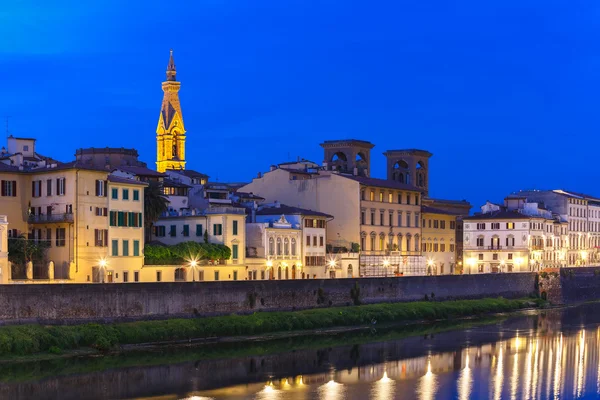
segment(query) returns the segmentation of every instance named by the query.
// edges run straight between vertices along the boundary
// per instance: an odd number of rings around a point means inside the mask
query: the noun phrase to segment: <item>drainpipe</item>
[[[75,219],[75,230],[74,234],[75,242],[74,254],[76,269],[77,274],[79,272],[78,255],[78,230],[77,232],[78,224],[78,202],[79,198],[78,185],[79,173],[79,169],[76,170],[76,175],[75,202],[76,200],[74,217]]]

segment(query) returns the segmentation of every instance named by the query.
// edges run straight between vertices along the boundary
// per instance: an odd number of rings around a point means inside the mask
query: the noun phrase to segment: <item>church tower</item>
[[[168,169],[179,170],[185,169],[185,131],[179,99],[178,94],[180,87],[180,82],[176,82],[176,69],[173,57],[173,52],[171,49],[170,57],[166,73],[166,80],[162,84],[162,89],[164,93],[158,124],[156,131],[157,135],[157,159],[156,164],[158,172],[164,172]]]

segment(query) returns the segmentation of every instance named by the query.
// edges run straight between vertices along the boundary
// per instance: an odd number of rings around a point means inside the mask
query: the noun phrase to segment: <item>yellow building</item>
[[[176,81],[176,68],[174,62],[172,49],[166,73],[167,80],[162,83],[162,89],[164,93],[157,129],[157,159],[156,163],[158,172],[164,172],[169,169],[172,170],[181,170],[185,169],[185,140],[186,138],[184,125],[178,93],[180,88],[180,82]]]
[[[426,260],[428,275],[439,275],[454,274],[456,265],[456,225],[457,215],[447,211],[426,206],[422,206],[422,253]]]

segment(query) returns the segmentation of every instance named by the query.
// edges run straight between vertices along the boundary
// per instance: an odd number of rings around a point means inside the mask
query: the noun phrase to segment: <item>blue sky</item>
[[[323,156],[319,143],[325,139],[354,138],[373,141],[372,176],[385,177],[385,149],[422,148],[435,153],[430,163],[431,196],[470,200],[476,207],[487,199],[497,201],[510,192],[519,189],[563,187],[599,195],[600,170],[595,162],[600,124],[600,3],[596,1],[423,1],[216,1],[95,1],[20,0],[0,5],[0,72],[3,94],[0,98],[0,116],[9,115],[11,134],[38,137],[38,151],[68,162],[78,147],[135,147],[151,167],[155,160],[155,134],[169,49],[173,47],[181,86],[180,94],[188,137],[187,148],[188,166],[223,181],[246,181],[273,164],[300,156],[320,162]]]

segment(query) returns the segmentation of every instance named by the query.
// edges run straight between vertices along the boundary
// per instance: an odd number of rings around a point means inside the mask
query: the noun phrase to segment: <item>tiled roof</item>
[[[489,212],[491,213],[480,214],[468,217],[463,218],[464,221],[475,220],[479,220],[502,219],[520,219],[541,218],[539,217],[533,217],[513,211],[498,210],[500,211]]]
[[[364,177],[352,175],[338,174],[339,176],[356,181],[363,185],[376,187],[393,189],[400,190],[405,190],[417,192],[422,192],[422,190],[411,185],[402,183],[375,178]]]
[[[255,194],[251,193],[237,191],[233,193],[242,198],[264,200],[264,198]]]
[[[110,182],[126,184],[137,185],[147,186],[149,184],[148,183],[126,178],[114,176],[115,175],[109,175],[108,177],[108,181]]]
[[[305,209],[297,207],[288,206],[281,203],[278,207],[266,207],[261,209],[256,212],[256,215],[294,215],[317,216],[329,218],[334,218],[331,215],[321,212]]]
[[[422,213],[439,214],[457,216],[462,214],[452,212],[432,207],[426,206],[422,206],[422,210],[421,208]]]
[[[183,175],[187,177],[193,178],[197,177],[208,178],[209,176],[207,175],[194,170],[186,169],[182,170],[169,170],[169,171],[177,173]]]
[[[146,176],[163,177],[167,176],[166,174],[150,169],[146,167],[138,166],[119,166],[112,169],[114,170],[119,170],[127,172],[136,175],[142,176]]]
[[[164,179],[163,182],[163,186],[167,187],[182,188],[191,188],[191,186],[169,179]]]

